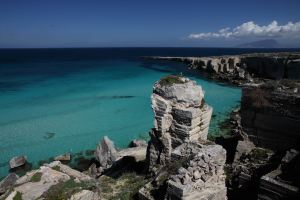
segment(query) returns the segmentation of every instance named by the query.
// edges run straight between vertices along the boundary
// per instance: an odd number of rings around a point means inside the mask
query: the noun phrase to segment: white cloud
[[[191,34],[187,38],[194,39],[198,39],[202,40],[209,39],[216,39],[220,38],[222,39],[227,38],[225,39],[242,38],[248,38],[255,37],[266,38],[273,37],[285,39],[300,39],[300,22],[292,23],[294,22],[288,22],[287,24],[283,25],[279,25],[277,21],[272,21],[269,25],[261,26],[257,24],[256,24],[252,21],[248,21],[250,22],[243,23],[243,24],[232,29],[231,28],[227,28],[221,29],[217,32],[211,32]]]

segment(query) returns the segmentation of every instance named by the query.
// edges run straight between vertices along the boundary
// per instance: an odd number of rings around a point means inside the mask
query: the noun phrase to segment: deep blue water
[[[97,143],[104,135],[108,135],[119,148],[126,147],[130,140],[140,137],[146,137],[148,130],[152,127],[153,117],[150,105],[150,97],[154,82],[165,75],[182,73],[197,81],[204,88],[206,101],[214,107],[215,117],[212,122],[209,134],[221,134],[216,124],[226,118],[229,111],[239,103],[241,93],[239,88],[222,85],[205,79],[196,71],[189,71],[185,65],[180,63],[144,60],[141,56],[202,56],[276,51],[280,50],[258,49],[229,49],[207,48],[107,48],[97,49],[0,49],[0,177],[5,175],[8,171],[8,162],[11,157],[18,155],[27,155],[29,161],[35,164],[40,160],[66,152],[77,152],[89,149],[95,149]]]

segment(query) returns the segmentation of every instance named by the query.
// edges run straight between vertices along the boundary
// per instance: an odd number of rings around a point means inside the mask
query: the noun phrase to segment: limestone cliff
[[[298,92],[297,83],[289,89],[286,86],[276,82],[272,82],[257,86],[249,86],[242,89],[241,112],[241,120],[244,131],[248,134],[249,138],[257,145],[275,150],[284,150],[295,147],[300,144],[300,137],[299,133],[300,127],[300,96]]]
[[[227,56],[195,57],[152,57],[155,59],[173,60],[183,62],[188,64],[191,69],[196,69],[210,73],[212,77],[237,84],[251,82],[253,78],[261,78],[280,79],[285,78],[296,79],[300,79],[300,53],[296,52],[295,53],[287,52],[282,52],[278,53],[261,53],[247,54]]]

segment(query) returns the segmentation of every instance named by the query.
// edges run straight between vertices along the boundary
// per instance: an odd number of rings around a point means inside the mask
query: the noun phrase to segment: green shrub
[[[175,84],[180,84],[185,83],[182,79],[182,77],[180,76],[173,75],[169,75],[167,76],[162,78],[159,82],[160,85],[165,86],[169,86]]]
[[[250,159],[254,161],[261,161],[267,159],[269,157],[268,153],[269,155],[270,151],[266,149],[260,148],[255,148],[248,154],[250,155]]]
[[[13,198],[13,200],[22,200],[22,195],[18,190],[16,194]]]
[[[52,169],[60,172],[61,170],[60,166],[56,165],[57,166],[52,167]]]
[[[35,173],[33,176],[32,176],[30,181],[33,182],[40,182],[41,181],[42,173],[40,172]]]
[[[95,184],[92,182],[80,182],[78,183],[73,180],[75,179],[69,179],[69,180],[64,182],[60,182],[57,184],[50,187],[47,191],[43,193],[42,198],[45,200],[64,200],[68,199],[74,194],[83,190],[95,190],[96,188]]]
[[[100,193],[102,197],[102,198],[106,199],[117,200],[129,200],[134,199],[134,197],[138,192],[138,190],[142,187],[143,187],[146,182],[146,181],[143,176],[140,176],[135,173],[131,173],[127,172],[129,173],[124,173],[124,174],[117,178],[113,178],[106,176],[102,176],[100,179],[100,188],[101,192]]]

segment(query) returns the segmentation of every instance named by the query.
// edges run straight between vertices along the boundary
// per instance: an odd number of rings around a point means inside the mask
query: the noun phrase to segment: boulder
[[[70,161],[71,159],[71,154],[70,153],[66,153],[55,157],[54,160],[57,161]]]
[[[11,173],[3,179],[0,183],[0,195],[4,193],[8,190],[11,189],[19,177],[14,173]]]
[[[127,146],[132,147],[138,147],[145,146],[143,147],[147,146],[147,142],[144,140],[133,139],[135,140],[131,141],[129,145]]]
[[[183,77],[175,76],[168,76],[163,78],[159,81],[155,83],[153,90],[153,92],[157,94],[167,100],[171,100],[173,102],[179,102],[188,106],[200,106],[203,98],[204,96],[201,86],[197,85],[195,81],[192,81],[187,78]],[[170,82],[173,81],[174,83]]]
[[[135,162],[144,161],[146,158],[146,151],[147,147],[145,146],[138,146],[140,147],[135,147],[123,149],[117,152],[116,162],[120,160],[125,157],[131,157],[133,158]]]
[[[9,162],[10,168],[12,169],[22,166],[26,164],[27,160],[26,156],[15,156],[17,157],[13,157]]]
[[[49,167],[53,169],[57,168],[58,170],[59,171],[64,173],[71,177],[78,179],[80,181],[87,181],[91,180],[91,177],[74,169],[73,169],[70,167],[61,163],[60,161],[54,161],[49,164],[45,164],[46,167]]]
[[[113,142],[106,136],[104,136],[104,137],[98,145],[95,152],[95,156],[97,161],[99,161],[100,166],[102,169],[106,169],[112,166],[115,161],[117,157],[117,151],[114,146]]]

